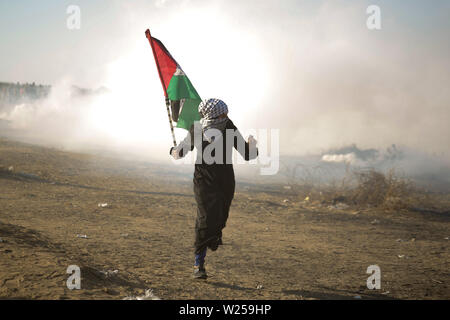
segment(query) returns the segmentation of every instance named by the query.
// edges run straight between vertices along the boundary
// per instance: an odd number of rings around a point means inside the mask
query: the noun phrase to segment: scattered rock
[[[378,224],[381,222],[379,220],[375,219],[369,223],[374,224]]]
[[[290,201],[288,199],[284,199],[283,202],[284,203],[288,203]]]
[[[118,295],[121,294],[117,291],[113,289],[109,288],[103,288],[103,291],[108,294],[111,295]]]
[[[98,207],[103,208],[104,208],[108,207],[108,203],[100,203],[99,202]]]
[[[8,167],[2,166],[0,164],[0,173],[7,174],[12,174],[14,170],[14,167],[12,166]]]
[[[109,270],[105,271],[99,271],[101,274],[105,276],[105,278],[108,278],[112,276],[117,275],[119,271],[117,270]]]
[[[337,203],[335,206],[336,208],[340,210],[344,210],[348,208],[350,206],[344,203]]]
[[[129,296],[124,298],[123,300],[161,300],[161,299],[153,294],[153,290],[151,289],[147,289],[145,292],[145,294],[140,296]]]
[[[404,255],[398,255],[398,258],[404,258],[406,256]]]
[[[256,286],[257,291],[258,290],[259,290],[263,288],[263,285],[259,284]]]
[[[336,203],[338,204],[328,206],[328,209],[335,210],[345,210],[349,208],[349,205],[348,205],[344,203]]]
[[[339,196],[335,198],[332,201],[332,203],[336,205],[336,204],[345,202],[347,201],[346,197],[342,196]]]

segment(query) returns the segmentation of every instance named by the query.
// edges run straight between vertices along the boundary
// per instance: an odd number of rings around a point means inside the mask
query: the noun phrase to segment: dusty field
[[[151,288],[160,299],[352,299],[358,294],[364,299],[450,299],[449,215],[430,212],[381,212],[374,210],[360,212],[337,210],[308,205],[282,188],[269,192],[263,188],[238,186],[228,225],[224,232],[224,246],[207,256],[208,281],[194,281],[191,277],[193,258],[192,251],[195,211],[191,180],[150,164],[119,161],[90,155],[70,153],[22,144],[0,139],[0,213],[0,299],[122,299],[130,295],[138,295]],[[367,267],[375,264],[381,268],[381,290],[366,289]],[[68,290],[66,268],[73,264],[81,267],[81,290]],[[118,270],[115,274],[106,277],[101,271]],[[107,208],[99,208],[98,203],[109,203]],[[77,234],[87,235],[88,239],[78,238]]]

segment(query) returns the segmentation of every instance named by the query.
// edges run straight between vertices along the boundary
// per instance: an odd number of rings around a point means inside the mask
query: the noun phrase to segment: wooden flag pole
[[[174,130],[172,119],[170,112],[170,101],[168,97],[165,98],[166,103],[166,107],[168,115],[170,127],[172,135],[173,143],[174,147],[178,146],[177,145]]]
[[[174,147],[178,146],[177,145],[174,130],[172,118],[170,112],[170,102],[166,88],[163,79],[158,60],[156,54],[151,36],[150,30],[148,28],[145,33],[148,40],[152,49],[153,54],[157,68],[158,72],[164,92],[165,98],[166,107],[169,121],[169,123],[172,135],[173,143]]]

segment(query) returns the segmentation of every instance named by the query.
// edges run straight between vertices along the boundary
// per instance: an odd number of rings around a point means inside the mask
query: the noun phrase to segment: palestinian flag
[[[168,98],[170,102],[172,114],[172,120],[177,122],[177,127],[189,130],[194,121],[198,121],[201,118],[198,112],[198,107],[201,101],[200,97],[187,76],[183,71],[180,66],[165,47],[161,41],[151,36],[150,31],[147,29],[146,34],[152,48],[155,60],[166,98]]]

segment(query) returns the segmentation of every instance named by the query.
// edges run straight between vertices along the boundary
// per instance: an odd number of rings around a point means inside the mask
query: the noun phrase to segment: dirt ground
[[[0,215],[0,299],[120,299],[143,294],[146,289],[151,289],[154,295],[162,299],[354,299],[358,295],[363,299],[450,299],[449,214],[433,212],[394,212],[341,210],[309,205],[280,186],[269,191],[261,187],[238,184],[227,227],[224,231],[224,245],[215,252],[208,252],[206,265],[209,276],[208,281],[194,281],[192,277],[195,204],[190,178],[163,167],[141,162],[121,161],[99,156],[65,152],[0,139]],[[81,269],[81,290],[69,290],[66,285],[68,265],[78,265]],[[366,269],[371,265],[378,265],[381,270],[381,290],[368,290]],[[108,203],[104,209],[98,203]],[[76,236],[86,235],[87,239]]]

